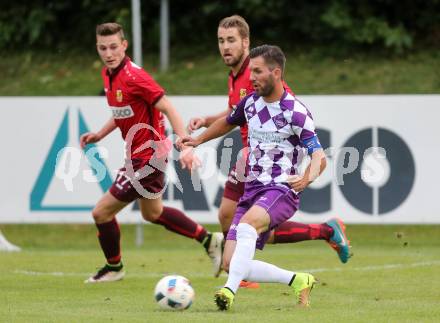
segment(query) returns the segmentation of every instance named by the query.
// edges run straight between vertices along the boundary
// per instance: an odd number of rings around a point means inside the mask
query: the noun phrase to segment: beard
[[[260,86],[256,91],[259,96],[265,97],[270,95],[274,90],[274,80],[271,74],[270,76],[267,81],[267,82],[264,86]]]
[[[239,56],[235,58],[236,57],[230,57],[228,62],[224,58],[224,61],[225,65],[229,67],[235,67],[240,64],[241,61],[243,57],[244,53],[243,51],[242,51]]]

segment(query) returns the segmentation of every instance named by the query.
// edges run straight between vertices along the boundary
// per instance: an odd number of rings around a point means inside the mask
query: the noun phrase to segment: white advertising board
[[[312,111],[321,141],[328,154],[328,165],[323,175],[302,196],[301,208],[293,219],[306,222],[319,222],[336,215],[341,217],[348,223],[440,223],[440,203],[436,203],[440,178],[437,167],[440,154],[438,149],[436,128],[440,115],[440,95],[402,95],[370,96],[357,95],[353,96],[305,96],[299,97]],[[104,97],[2,97],[0,101],[2,124],[0,131],[2,142],[0,165],[2,172],[0,190],[0,223],[92,223],[91,210],[96,202],[112,182],[118,169],[123,166],[124,144],[117,129],[93,148],[95,153],[86,157],[79,147],[79,135],[86,131],[97,131],[111,116]],[[217,152],[229,153],[241,145],[235,132],[232,146],[224,138],[215,140],[198,148],[197,152],[204,165],[191,183],[190,175],[169,165],[170,183],[164,197],[164,203],[184,210],[191,218],[204,223],[217,223],[217,201],[226,177],[219,169],[220,161]],[[186,122],[192,117],[217,113],[227,107],[227,98],[222,96],[173,96],[172,101]],[[117,218],[122,222],[140,222],[141,218],[138,210],[130,204]],[[93,170],[89,167],[91,162],[102,166]],[[201,185],[190,185],[196,182]]]

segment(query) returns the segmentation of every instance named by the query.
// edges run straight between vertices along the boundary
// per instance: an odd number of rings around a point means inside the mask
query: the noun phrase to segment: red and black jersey
[[[108,105],[112,112],[115,122],[127,144],[131,141],[131,158],[140,158],[144,160],[149,160],[153,153],[153,148],[148,148],[137,152],[135,151],[150,140],[158,141],[165,138],[165,122],[163,114],[158,110],[153,107],[163,96],[165,92],[161,86],[143,69],[135,64],[127,57],[126,57],[116,69],[110,73],[106,67],[102,70],[102,75],[104,82],[104,89],[106,94]],[[147,124],[152,127],[146,127]],[[126,137],[130,134],[129,138]]]
[[[234,76],[231,70],[228,79],[228,90],[229,88],[228,97],[229,95],[228,105],[230,109],[235,109],[236,105],[246,96],[254,91],[252,83],[250,80],[250,76],[249,63],[250,59],[251,58],[247,57],[238,73]],[[243,147],[247,147],[247,136],[248,134],[247,129],[247,125],[243,125],[240,129]]]

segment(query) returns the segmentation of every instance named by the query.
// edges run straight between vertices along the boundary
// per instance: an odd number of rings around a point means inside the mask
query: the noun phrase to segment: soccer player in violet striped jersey
[[[194,118],[189,121],[188,130],[191,132],[202,127],[208,127],[217,120],[228,115],[244,97],[255,91],[250,80],[249,55],[250,36],[249,27],[245,19],[237,15],[224,18],[220,21],[217,34],[219,50],[224,62],[230,69],[228,80],[229,97],[227,109],[215,115]],[[318,224],[306,224],[290,221],[281,224],[270,233],[267,243],[291,243],[319,239],[327,241],[338,254],[342,262],[346,262],[348,258],[348,252],[341,250],[340,246],[334,243],[334,229],[338,231],[344,228],[342,221],[338,219],[331,219],[327,222]],[[219,210],[219,219],[225,238],[228,232],[240,198],[243,194],[245,183],[238,178],[243,177],[239,173],[244,171],[244,167],[239,165],[242,161],[231,169],[226,182]],[[247,147],[248,126],[245,124],[240,127],[243,147]],[[254,288],[258,285],[250,282],[242,282],[240,286]],[[283,81],[284,88],[293,95],[287,84]],[[217,272],[214,270],[216,276],[220,275],[221,267]]]
[[[261,282],[281,283],[291,286],[295,294],[297,305],[308,306],[310,302],[310,293],[315,283],[315,278],[310,274],[286,270],[265,262],[253,260],[256,248],[262,249],[272,230],[290,218],[298,210],[300,193],[321,174],[326,165],[326,158],[316,133],[312,115],[305,106],[286,90],[282,83],[286,57],[278,46],[263,45],[250,50],[250,76],[255,92],[245,97],[228,116],[218,119],[201,134],[194,138],[189,137],[183,138],[182,143],[194,147],[225,134],[238,126],[248,125],[248,135],[249,151],[247,161],[248,171],[244,193],[239,202],[226,241],[223,260],[225,268],[229,273],[227,282],[215,295],[216,304],[220,310],[228,310],[232,305],[241,280]],[[305,173],[300,175],[297,169],[305,149],[311,158]]]
[[[162,205],[162,194],[165,189],[165,171],[168,153],[173,145],[165,136],[164,115],[168,118],[175,133],[182,137],[185,133],[182,119],[166,96],[164,91],[145,70],[131,62],[125,53],[128,45],[121,26],[116,23],[106,23],[96,26],[97,51],[105,66],[102,73],[107,101],[112,116],[99,131],[86,133],[81,136],[80,141],[82,147],[99,141],[118,127],[126,144],[126,165],[120,169],[112,186],[97,203],[92,213],[98,232],[98,238],[107,262],[98,272],[87,279],[86,283],[108,282],[122,279],[124,274],[121,256],[119,225],[116,220],[116,214],[133,201],[137,200],[144,219],[176,233],[196,240],[202,244],[216,267],[220,266],[223,236],[220,232],[211,233],[188,217],[182,211]],[[190,169],[194,162],[192,151],[187,151],[180,155],[181,167]]]

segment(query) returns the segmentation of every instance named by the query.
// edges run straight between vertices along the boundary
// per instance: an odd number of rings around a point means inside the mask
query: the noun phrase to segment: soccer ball
[[[158,282],[155,288],[154,295],[155,299],[160,307],[164,309],[179,310],[183,310],[189,308],[193,302],[195,293],[191,285],[189,280],[182,276],[176,275],[171,275],[163,278]]]

